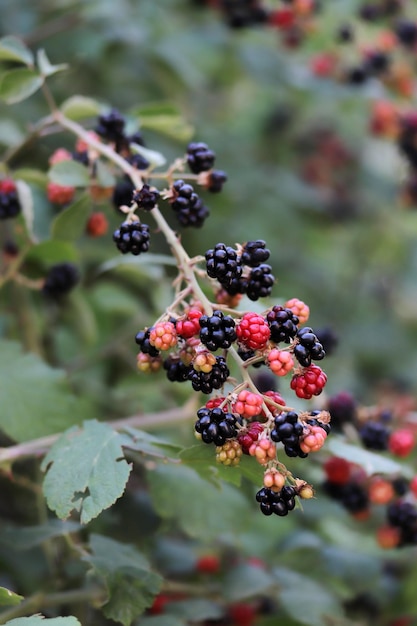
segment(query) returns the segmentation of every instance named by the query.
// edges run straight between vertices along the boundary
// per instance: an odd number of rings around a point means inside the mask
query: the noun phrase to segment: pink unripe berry
[[[284,376],[290,372],[291,372],[294,366],[294,361],[292,356],[290,352],[282,350],[275,348],[270,351],[267,358],[269,367],[273,373],[279,376]]]
[[[412,431],[406,428],[402,428],[391,433],[388,443],[388,448],[391,453],[397,456],[401,457],[405,457],[409,455],[413,449],[415,444],[415,437]]]
[[[251,392],[247,390],[242,390],[238,395],[237,400],[233,406],[233,411],[244,417],[249,419],[256,416],[260,415],[262,411],[262,407],[263,399],[261,395]]]
[[[284,307],[292,310],[293,312],[299,319],[300,324],[304,324],[309,318],[310,310],[307,304],[300,300],[296,298],[292,298],[285,303]]]

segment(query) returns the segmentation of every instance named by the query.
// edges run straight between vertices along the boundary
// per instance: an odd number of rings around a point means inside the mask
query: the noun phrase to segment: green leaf
[[[52,241],[46,241],[36,245],[31,248],[26,256],[27,261],[32,261],[39,262],[46,266],[62,262],[74,262],[78,260],[78,252],[74,246],[68,242],[56,241],[50,240]]]
[[[190,140],[194,131],[193,127],[185,121],[183,117],[175,106],[169,103],[155,103],[139,107],[134,109],[133,114],[139,118],[141,128],[148,129],[155,131],[177,140],[185,142]]]
[[[19,604],[25,598],[3,587],[0,587],[0,606],[13,606]]]
[[[226,597],[232,601],[236,601],[255,596],[259,594],[266,594],[272,585],[277,585],[274,577],[262,568],[248,564],[243,564],[232,568],[228,573],[223,583],[223,591]]]
[[[83,194],[79,199],[63,210],[56,216],[51,225],[51,237],[56,240],[69,241],[74,241],[83,235],[85,231],[86,223],[89,214],[91,210],[91,199],[87,194]]]
[[[57,163],[52,166],[48,172],[48,176],[51,181],[59,185],[65,186],[82,187],[87,187],[90,181],[88,169],[82,164],[76,161],[70,160],[66,160]]]
[[[22,211],[23,218],[26,226],[27,231],[32,241],[34,240],[34,233],[33,229],[34,225],[34,205],[32,193],[30,186],[26,182],[22,180],[16,180],[16,184],[19,201]]]
[[[148,478],[153,504],[157,512],[162,518],[170,520],[175,519],[182,530],[190,536],[198,538],[204,536],[206,540],[215,539],[221,534],[230,532],[235,535],[247,527],[250,510],[250,506],[240,491],[225,483],[218,487],[200,477],[198,473],[191,468],[180,465],[159,465],[154,469],[148,471]]]
[[[132,152],[139,154],[145,158],[150,164],[153,168],[162,166],[166,163],[166,159],[164,155],[157,151],[146,148],[138,144],[132,143],[130,145]]]
[[[19,61],[27,65],[33,65],[33,55],[30,49],[19,39],[13,36],[6,36],[0,39],[0,61]]]
[[[14,175],[15,179],[20,179],[27,183],[32,183],[37,185],[40,187],[46,187],[48,180],[46,173],[44,171],[33,168],[23,167],[24,168],[19,168],[14,171]],[[1,126],[0,128],[0,134],[1,132]]]
[[[167,612],[173,615],[181,618],[189,622],[202,622],[205,620],[213,620],[220,619],[224,614],[223,609],[215,602],[202,598],[171,602],[167,607]]]
[[[411,478],[415,473],[412,468],[384,456],[345,442],[339,438],[333,437],[326,441],[326,447],[327,451],[335,455],[346,459],[361,466],[370,476],[375,473],[392,474],[396,474],[400,473]]]
[[[241,483],[241,477],[240,466],[234,467],[227,467],[219,463],[216,463],[212,447],[201,443],[182,450],[180,454],[181,461],[192,468],[200,474],[203,478],[210,479],[216,482],[222,479],[238,487]]]
[[[187,626],[187,622],[181,619],[176,616],[168,614],[163,614],[165,615],[146,616],[142,618],[137,622],[137,626]]]
[[[27,550],[37,546],[46,541],[52,538],[76,532],[81,528],[78,523],[70,521],[63,521],[56,519],[52,519],[43,524],[38,526],[34,526],[18,528],[9,528],[3,529],[0,538],[0,543],[4,545],[13,545],[18,550]]]
[[[0,83],[0,99],[6,102],[6,104],[14,104],[24,100],[36,92],[42,85],[44,81],[43,77],[38,74],[35,70],[24,68],[19,68],[4,73]]]
[[[151,571],[148,561],[134,546],[121,543],[109,538],[98,535],[92,535],[90,540],[92,555],[84,558],[90,564],[94,573],[104,585],[108,594],[108,599],[104,604],[102,608],[104,615],[127,626],[148,607],[152,605],[155,595],[160,591],[162,584],[162,578],[157,574]]]
[[[73,510],[79,511],[81,523],[87,523],[113,504],[123,493],[132,467],[124,459],[119,434],[106,424],[92,420],[84,423],[83,428],[71,428],[60,437],[52,447],[42,463],[42,468],[46,473],[43,486],[48,505],[61,519],[67,518]]]
[[[100,104],[94,99],[78,95],[74,95],[62,103],[61,108],[62,113],[67,117],[73,120],[78,120],[91,117],[96,117],[100,113],[102,108]]]
[[[66,70],[68,68],[68,64],[64,64],[52,65],[50,62],[44,49],[37,50],[37,65],[42,76],[47,77],[56,73],[62,71]]]
[[[28,617],[22,617],[10,620],[5,623],[5,626],[81,626],[80,622],[76,618],[72,616],[51,618],[46,618],[41,615],[35,615]]]
[[[280,587],[279,593],[277,599],[280,605],[290,617],[307,626],[322,626],[326,623],[326,619],[338,617],[342,616],[343,612],[336,598],[329,592],[325,586],[319,584],[310,578],[292,570],[282,567],[273,569],[273,575]]]
[[[1,356],[0,365],[0,428],[15,441],[23,441],[59,432],[85,419],[89,408],[88,402],[73,395],[65,372],[61,370],[52,368],[46,364],[35,354],[23,353],[20,344],[3,340],[0,343],[0,352]]]
[[[107,165],[101,160],[97,160],[95,163],[95,173],[97,182],[99,186],[105,188],[114,187],[116,183],[116,179],[108,165]]]
[[[0,121],[0,142],[1,144],[9,147],[17,145],[24,141],[25,136],[24,134],[16,122],[10,119],[4,119]]]
[[[155,456],[161,458],[167,459],[168,455],[177,456],[181,447],[143,431],[129,427],[124,429],[126,435],[122,440],[122,446],[132,450],[138,451],[146,455]]]

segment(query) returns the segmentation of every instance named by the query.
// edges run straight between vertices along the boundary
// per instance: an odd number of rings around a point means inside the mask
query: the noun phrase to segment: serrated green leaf
[[[36,92],[42,85],[45,79],[37,73],[37,71],[26,68],[19,68],[4,73],[0,83],[0,100],[3,100],[7,104],[14,104],[22,101],[26,99]]]
[[[9,528],[3,529],[0,538],[0,544],[6,545],[14,545],[16,550],[27,550],[39,545],[43,542],[49,539],[78,531],[81,527],[78,523],[70,521],[63,521],[56,519],[51,519],[44,524],[36,526],[17,528]]]
[[[88,401],[78,398],[71,393],[69,383],[65,372],[51,367],[43,362],[37,355],[22,352],[20,344],[4,340],[0,342],[0,407],[0,428],[15,441],[23,441],[59,432],[75,424],[80,423],[87,417],[89,409]]]
[[[155,103],[139,107],[134,109],[133,114],[139,118],[141,128],[153,130],[163,134],[174,139],[185,142],[190,140],[194,131],[193,127],[187,123],[176,107],[170,103]]]
[[[67,117],[73,120],[77,120],[96,116],[100,113],[102,108],[100,104],[94,99],[78,95],[74,95],[62,103],[61,108],[62,113]]]
[[[51,618],[46,618],[41,615],[35,615],[28,617],[22,617],[10,620],[5,623],[5,626],[81,626],[80,622],[76,618],[72,616]]]
[[[77,161],[69,160],[61,161],[53,165],[48,172],[48,178],[53,182],[59,185],[77,187],[87,187],[89,183],[89,173],[87,167]]]
[[[70,428],[55,442],[42,463],[42,469],[46,472],[43,487],[48,506],[62,519],[66,519],[73,510],[79,511],[81,523],[87,523],[113,504],[123,493],[130,473],[131,467],[123,457],[119,434],[106,424],[92,420],[84,423],[83,428]]]
[[[256,566],[248,564],[243,564],[232,568],[226,576],[223,585],[223,591],[226,597],[232,601],[238,601],[247,598],[253,597],[259,594],[265,594],[272,586],[277,584],[274,577],[265,570]]]
[[[31,240],[34,241],[34,234],[33,230],[34,222],[34,204],[33,199],[32,192],[29,186],[25,181],[21,180],[16,180],[16,184],[18,197],[22,212],[23,217],[26,227],[28,234]]]
[[[74,262],[78,260],[78,252],[74,246],[67,242],[49,240],[38,244],[32,247],[27,254],[26,257],[29,261],[35,261],[41,263],[46,266],[62,262]]]
[[[175,519],[183,531],[192,537],[199,537],[204,536],[206,540],[217,538],[220,534],[229,532],[235,535],[244,529],[248,523],[250,508],[249,504],[241,493],[225,482],[218,487],[204,479],[193,469],[180,465],[160,465],[148,472],[148,478],[153,505],[160,516],[165,519]]]
[[[279,585],[279,591],[277,595],[277,599],[280,605],[290,617],[307,626],[323,626],[329,618],[341,617],[343,612],[339,603],[333,594],[331,594],[325,586],[320,584],[308,577],[287,568],[280,567],[273,570],[273,575],[276,581]]]
[[[68,207],[63,210],[56,216],[51,225],[51,237],[56,240],[69,241],[74,241],[84,234],[88,216],[91,210],[91,199],[87,194],[83,194],[79,199],[74,202]]]
[[[30,49],[25,45],[23,41],[13,36],[6,36],[0,39],[0,60],[5,61],[19,61],[27,65],[33,65],[33,55]]]
[[[142,453],[148,455],[166,459],[169,456],[177,456],[179,451],[181,448],[175,444],[171,443],[141,430],[127,427],[124,430],[125,435],[122,440],[122,446]]]
[[[411,478],[415,473],[413,469],[384,456],[345,442],[342,440],[331,436],[326,443],[326,449],[334,455],[348,460],[359,465],[370,475],[375,473],[392,474],[401,474]]]
[[[106,617],[122,623],[127,626],[148,607],[152,605],[155,595],[160,591],[162,584],[162,578],[157,574],[151,571],[150,566],[145,556],[140,553],[134,546],[121,543],[112,539],[98,535],[92,535],[90,541],[92,555],[84,559],[90,564],[95,574],[105,586],[108,594],[108,600],[102,605],[102,610]]]
[[[37,65],[42,76],[47,77],[54,74],[67,69],[69,64],[59,64],[55,65],[51,64],[44,49],[38,49],[36,57]]]
[[[145,158],[150,164],[153,168],[162,166],[166,163],[166,159],[164,155],[157,151],[146,148],[138,144],[132,143],[130,146],[133,153],[139,154]]]
[[[19,604],[24,599],[23,596],[17,594],[4,587],[0,587],[0,606],[13,606]]]

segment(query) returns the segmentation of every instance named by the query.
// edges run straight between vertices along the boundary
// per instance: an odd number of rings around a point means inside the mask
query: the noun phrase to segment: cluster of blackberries
[[[413,545],[417,544],[417,509],[412,503],[405,500],[398,500],[389,504],[387,508],[387,520],[390,526],[397,528],[400,532],[400,546],[407,545]]]
[[[197,411],[197,420],[195,424],[195,431],[200,434],[203,442],[208,444],[213,443],[217,446],[223,446],[227,439],[236,438],[236,418],[232,413],[226,412],[219,408],[215,408],[211,409],[204,407]]]
[[[113,234],[113,240],[120,252],[124,254],[129,253],[137,255],[148,251],[150,242],[149,226],[138,221],[129,222],[125,220]]]
[[[323,487],[328,496],[336,501],[351,514],[359,513],[367,510],[370,504],[368,491],[365,485],[363,485],[355,481],[351,481],[341,484],[328,480],[324,482]]]
[[[187,163],[191,171],[196,174],[209,170],[213,167],[215,160],[215,153],[209,149],[206,143],[200,142],[191,142],[187,148]]]
[[[359,436],[365,448],[372,450],[383,451],[387,450],[390,435],[390,431],[386,426],[386,425],[378,421],[369,421],[359,428]]]
[[[322,345],[313,331],[311,327],[304,327],[304,328],[297,330],[293,352],[299,363],[304,367],[310,366],[312,360],[322,360],[325,356],[325,352]]]
[[[1,181],[0,182],[0,220],[2,220],[16,217],[21,212],[21,208],[15,184],[12,180],[6,179]]]
[[[148,184],[144,184],[141,189],[136,191],[133,195],[133,200],[139,208],[149,211],[155,207],[158,202],[160,194],[156,189],[151,189]]]
[[[200,340],[209,350],[214,352],[219,349],[228,349],[236,339],[235,320],[230,316],[225,314],[219,310],[215,310],[211,316],[207,315],[202,315],[199,320],[200,328]]]
[[[66,294],[78,283],[80,276],[78,269],[72,263],[63,263],[52,266],[48,271],[42,289],[42,293],[46,296],[53,299],[58,299]]]
[[[187,365],[181,360],[179,356],[175,355],[169,355],[163,362],[163,368],[166,370],[166,374],[169,381],[174,382],[185,382],[189,380],[189,376],[193,368],[189,365]]]
[[[339,431],[343,430],[343,426],[348,423],[352,423],[356,420],[357,406],[358,408],[357,402],[353,396],[353,395],[346,391],[342,391],[328,398],[326,409],[330,412],[332,428]]]
[[[264,6],[262,0],[221,0],[220,5],[226,24],[231,28],[237,29],[254,26],[265,23],[268,18],[268,12]]]
[[[220,389],[225,384],[230,373],[229,369],[227,366],[225,358],[221,356],[216,356],[216,362],[213,366],[210,372],[197,371],[192,367],[189,368],[188,377],[192,384],[193,389],[196,391],[201,391],[202,393],[209,394],[215,389]]]
[[[98,118],[97,124],[94,130],[102,138],[115,144],[115,148],[117,152],[122,152],[126,151],[129,153],[131,143],[142,145],[144,144],[143,138],[140,132],[137,132],[131,135],[125,135],[125,129],[126,123],[125,118],[121,115],[119,111],[115,109],[111,109],[108,113],[101,114]]]
[[[273,489],[264,487],[256,493],[256,500],[260,505],[260,509],[263,514],[267,516],[274,514],[281,516],[286,516],[288,512],[294,509],[296,503],[295,498],[297,494],[296,489],[290,486],[285,486],[279,491],[274,491]]]
[[[209,214],[209,210],[203,203],[201,199],[194,190],[193,186],[187,183],[183,180],[179,179],[172,186],[173,197],[170,201],[172,209],[175,211],[177,218],[181,225],[185,227],[193,227],[200,228]]]
[[[243,247],[240,255],[232,248],[222,243],[218,243],[214,248],[207,251],[205,256],[207,273],[211,277],[216,279],[229,295],[246,294],[249,299],[254,301],[262,297],[270,296],[275,279],[270,265],[263,262],[269,258],[270,253],[263,240],[248,241]]]
[[[308,456],[306,452],[305,454],[300,448],[300,438],[304,432],[303,424],[299,421],[297,412],[292,411],[280,413],[274,420],[274,426],[270,434],[270,438],[275,442],[283,442],[285,454],[290,457],[299,457],[304,458]]]
[[[271,340],[277,344],[281,342],[289,343],[295,336],[298,330],[299,318],[295,315],[291,309],[276,305],[267,314],[266,318],[271,332]]]

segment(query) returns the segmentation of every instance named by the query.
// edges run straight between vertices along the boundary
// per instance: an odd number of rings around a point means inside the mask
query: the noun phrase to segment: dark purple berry
[[[59,298],[64,295],[65,295],[79,282],[80,276],[78,269],[72,263],[63,263],[52,266],[48,271],[42,290],[43,294],[51,298]]]
[[[138,221],[131,222],[125,221],[119,227],[113,234],[113,240],[120,252],[124,254],[129,253],[137,255],[148,251],[150,242],[149,226]]]

